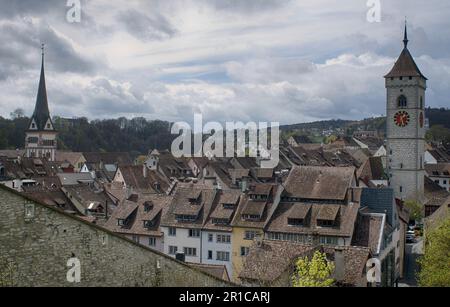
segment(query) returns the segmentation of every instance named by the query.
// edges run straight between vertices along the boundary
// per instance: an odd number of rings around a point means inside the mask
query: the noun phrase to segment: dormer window
[[[36,129],[36,127],[35,123],[32,123],[31,125],[32,129]]]
[[[51,128],[50,124],[47,124],[47,129],[50,129]]]
[[[145,220],[144,222],[143,220],[144,228],[150,228],[154,226],[154,222],[153,221]]]
[[[225,225],[229,224],[229,220],[227,219],[213,218],[212,221],[213,224],[218,225]]]
[[[226,209],[235,209],[235,205],[233,204],[223,204],[223,208]]]
[[[126,220],[124,219],[118,219],[118,226],[122,227],[126,226]]]
[[[256,215],[244,214],[246,215],[242,215],[242,217],[244,220],[251,221],[258,221],[262,218],[261,217],[260,215]]]
[[[144,205],[144,211],[147,213],[151,211],[152,209],[153,211],[154,205],[150,202],[145,202]]]
[[[318,219],[317,221],[317,225],[320,227],[333,227],[334,225],[334,221],[330,220],[322,220]]]
[[[288,218],[288,225],[291,226],[304,226],[304,219],[294,218]]]

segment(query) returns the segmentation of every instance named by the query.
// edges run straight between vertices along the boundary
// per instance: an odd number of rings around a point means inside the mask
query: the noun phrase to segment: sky
[[[32,115],[37,93],[41,56],[41,42],[46,44],[45,68],[50,110],[53,116],[97,119],[140,116],[150,119],[192,122],[195,113],[202,114],[204,121],[261,121],[288,124],[330,119],[361,119],[385,114],[386,93],[383,76],[389,72],[401,52],[405,15],[408,20],[409,48],[422,72],[429,79],[426,104],[433,107],[450,107],[450,2],[446,0],[380,0],[380,22],[368,22],[366,0],[81,0],[81,21],[70,23],[66,17],[69,8],[66,0],[0,0],[0,116],[7,117],[15,108],[22,108],[28,116]]]

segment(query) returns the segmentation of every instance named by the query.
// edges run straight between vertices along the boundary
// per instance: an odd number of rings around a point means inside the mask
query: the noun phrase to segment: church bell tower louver
[[[50,161],[55,161],[55,158],[57,146],[57,132],[54,127],[50,114],[48,104],[45,78],[44,63],[44,45],[42,45],[42,60],[40,78],[38,92],[36,102],[35,109],[26,132],[25,147],[26,157],[33,158],[46,158]]]

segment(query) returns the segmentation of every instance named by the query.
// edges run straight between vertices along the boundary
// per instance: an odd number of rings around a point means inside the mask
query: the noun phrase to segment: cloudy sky
[[[49,101],[52,115],[68,117],[109,118],[142,116],[153,119],[193,121],[193,113],[202,113],[205,120],[232,121],[278,121],[285,124],[335,118],[357,119],[384,114],[385,103],[384,77],[402,50],[403,20],[408,16],[410,49],[423,73],[429,78],[427,105],[450,107],[450,2],[446,0],[381,0],[381,22],[369,23],[366,16],[369,9],[366,0],[92,0],[82,0],[81,23],[69,23],[66,19],[66,0],[0,0],[0,115],[5,117],[17,107],[22,107],[29,116],[33,111],[38,83],[41,41],[46,44],[46,72]]]

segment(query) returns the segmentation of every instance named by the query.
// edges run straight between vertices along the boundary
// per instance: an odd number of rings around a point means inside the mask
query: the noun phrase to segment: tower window
[[[403,191],[403,187],[401,185],[399,189],[400,191],[401,194]]]
[[[423,109],[423,98],[421,95],[420,100],[420,109]]]
[[[410,75],[409,80],[412,80],[412,77]]]
[[[398,107],[401,108],[407,107],[407,99],[404,95],[400,95],[402,96],[399,96],[398,101]]]

